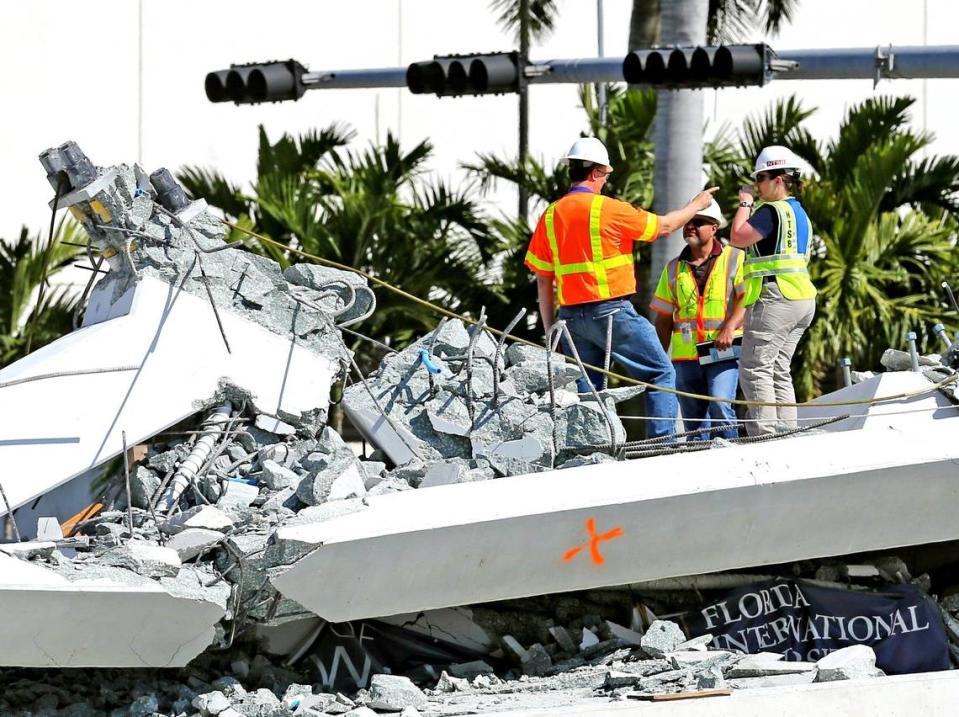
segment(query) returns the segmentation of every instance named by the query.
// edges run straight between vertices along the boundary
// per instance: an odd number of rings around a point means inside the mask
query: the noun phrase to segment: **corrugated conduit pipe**
[[[224,429],[228,425],[233,408],[231,402],[226,401],[213,409],[204,423],[204,431],[195,444],[193,449],[189,455],[178,467],[167,490],[161,498],[158,507],[162,512],[167,513],[171,512],[178,502],[180,496],[195,477],[201,466],[205,464]]]

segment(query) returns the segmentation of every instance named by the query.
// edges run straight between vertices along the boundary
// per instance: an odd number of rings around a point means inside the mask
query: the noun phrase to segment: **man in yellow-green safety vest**
[[[747,401],[795,403],[795,395],[791,374],[791,361],[798,342],[814,318],[816,290],[809,277],[808,262],[812,237],[810,221],[800,202],[792,195],[800,190],[800,161],[790,149],[780,146],[771,146],[763,149],[756,161],[753,177],[761,203],[754,203],[752,186],[740,189],[740,206],[732,222],[731,245],[749,250],[745,262],[746,312],[740,371],[740,386]],[[767,434],[796,427],[797,408],[786,406],[751,406],[746,430],[752,435]]]
[[[738,360],[731,349],[735,336],[740,335],[744,312],[743,251],[722,244],[717,235],[723,219],[716,200],[685,224],[683,234],[687,245],[679,256],[669,262],[662,273],[650,307],[656,315],[656,329],[664,349],[669,351],[676,374],[676,387],[684,392],[735,399],[738,381]],[[731,403],[678,396],[686,431],[709,429],[711,425],[727,425],[736,423],[736,415]],[[713,436],[732,438],[738,437],[737,428],[713,431],[703,430],[694,438],[706,440]]]

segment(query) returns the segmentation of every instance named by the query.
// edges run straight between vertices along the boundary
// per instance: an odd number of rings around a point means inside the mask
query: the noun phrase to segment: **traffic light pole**
[[[959,45],[943,46],[895,46],[891,45],[862,48],[808,49],[781,50],[776,53],[783,65],[799,64],[780,70],[773,68],[775,80],[878,79],[959,78]],[[616,57],[531,60],[523,74],[528,84],[623,82],[623,59]],[[308,90],[405,87],[407,67],[306,72],[301,79]]]
[[[529,116],[528,79],[524,71],[517,74],[517,86],[519,98],[518,118],[519,122],[518,133],[518,162],[522,172],[525,172],[528,151],[529,131]],[[519,67],[526,67],[529,49],[529,0],[520,0],[520,56]],[[525,183],[521,182],[518,186],[518,210],[517,217],[520,222],[524,223],[528,220],[529,206],[529,194]]]

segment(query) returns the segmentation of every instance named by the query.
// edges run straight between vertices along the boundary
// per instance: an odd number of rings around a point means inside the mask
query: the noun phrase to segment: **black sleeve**
[[[767,256],[775,253],[778,230],[778,216],[773,208],[768,205],[764,205],[757,210],[747,221],[748,224],[761,234],[762,238],[755,246],[757,253],[763,256]]]

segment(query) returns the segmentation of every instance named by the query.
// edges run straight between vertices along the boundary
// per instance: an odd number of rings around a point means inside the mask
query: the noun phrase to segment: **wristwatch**
[[[739,205],[739,207],[752,208],[753,204],[748,202],[742,201],[741,201]]]

